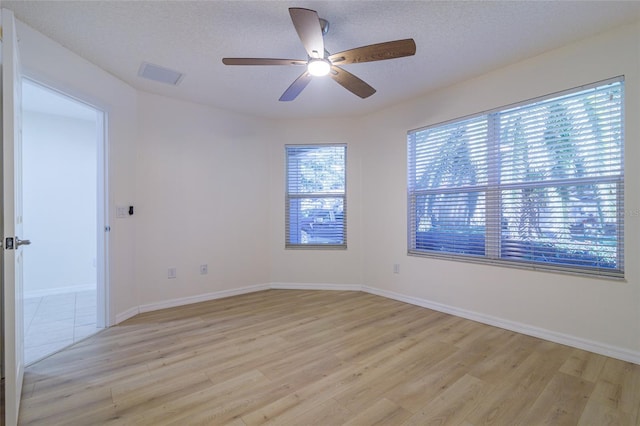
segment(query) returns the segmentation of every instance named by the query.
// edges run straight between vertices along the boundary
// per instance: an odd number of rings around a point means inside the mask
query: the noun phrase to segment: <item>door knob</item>
[[[30,245],[31,243],[31,241],[29,240],[20,240],[20,239],[16,237],[15,240],[15,242],[16,248],[23,245]]]

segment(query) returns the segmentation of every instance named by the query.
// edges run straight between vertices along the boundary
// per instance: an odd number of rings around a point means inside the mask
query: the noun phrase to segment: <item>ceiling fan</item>
[[[376,90],[364,81],[340,67],[342,65],[391,59],[414,55],[417,48],[413,39],[406,39],[386,42],[364,46],[337,53],[331,54],[325,49],[323,36],[328,32],[329,24],[326,20],[319,18],[316,11],[303,8],[288,8],[294,26],[303,45],[308,54],[308,60],[288,59],[254,58],[223,58],[222,62],[226,65],[287,65],[306,66],[306,70],[288,87],[279,99],[281,101],[293,101],[309,83],[314,76],[321,76],[328,75],[339,84],[356,95],[364,99],[374,94]]]

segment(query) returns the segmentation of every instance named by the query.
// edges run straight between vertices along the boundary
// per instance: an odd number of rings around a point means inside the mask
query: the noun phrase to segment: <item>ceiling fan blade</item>
[[[352,49],[330,55],[328,59],[333,63],[337,65],[384,60],[410,56],[414,55],[416,51],[416,46],[413,39],[399,40],[375,44]]]
[[[286,90],[279,99],[279,101],[290,101],[294,100],[309,83],[313,77],[306,71],[296,79]]]
[[[359,78],[345,70],[336,66],[332,66],[329,75],[337,82],[345,88],[363,99],[373,95],[376,91],[375,89]]]
[[[260,58],[223,58],[222,61],[225,65],[306,65],[307,61],[303,60],[289,59],[282,59]]]
[[[301,8],[289,8],[289,12],[294,26],[305,49],[310,57],[315,58],[324,58],[324,43],[321,25],[317,12],[312,10]]]

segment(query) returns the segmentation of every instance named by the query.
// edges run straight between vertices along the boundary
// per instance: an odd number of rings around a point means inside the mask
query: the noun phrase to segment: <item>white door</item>
[[[3,8],[1,12],[2,34],[1,56],[2,74],[2,185],[3,215],[1,220],[3,241],[3,277],[4,347],[5,401],[5,424],[11,426],[17,423],[24,372],[23,349],[23,317],[22,264],[22,245],[29,242],[23,240],[22,230],[21,125],[21,80],[19,66],[18,44],[13,13]]]

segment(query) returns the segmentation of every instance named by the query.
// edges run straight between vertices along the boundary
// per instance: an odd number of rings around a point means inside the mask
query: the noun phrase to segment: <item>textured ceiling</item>
[[[361,115],[486,72],[626,23],[640,19],[640,2],[594,1],[495,1],[491,2],[423,1],[63,1],[2,1],[2,7],[13,10],[17,18],[138,89],[248,114],[270,117],[317,117]],[[377,93],[363,101],[328,78],[315,78],[294,102],[278,102],[280,95],[303,70],[299,67],[262,66],[223,66],[221,57],[261,57],[307,59],[289,16],[287,7],[304,7],[315,10],[331,23],[329,32],[325,37],[326,48],[332,53],[360,46],[397,39],[414,38],[417,48],[416,56],[386,61],[348,65],[344,67],[377,89]],[[179,86],[174,87],[142,79],[137,75],[142,61],[183,72],[185,77]]]

